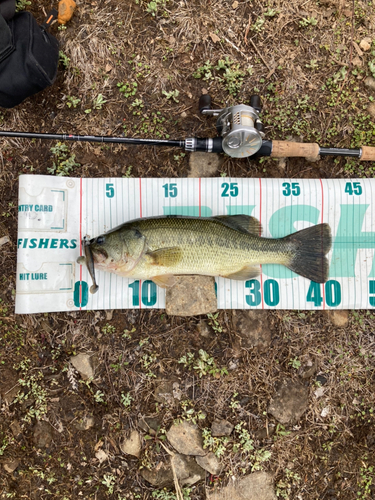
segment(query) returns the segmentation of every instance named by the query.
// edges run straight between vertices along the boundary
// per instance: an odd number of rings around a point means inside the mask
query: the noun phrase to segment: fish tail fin
[[[312,281],[319,283],[323,283],[327,281],[329,272],[329,263],[326,254],[330,251],[332,238],[330,226],[326,223],[322,223],[302,230],[283,238],[286,242],[293,244],[294,248],[292,257],[290,263],[285,265],[294,272]]]

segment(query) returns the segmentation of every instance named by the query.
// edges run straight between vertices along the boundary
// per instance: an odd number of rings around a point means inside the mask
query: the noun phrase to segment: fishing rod
[[[0,137],[8,137],[82,142],[113,143],[131,145],[168,146],[182,148],[187,152],[201,151],[211,153],[224,153],[233,158],[259,157],[272,157],[276,158],[297,157],[314,158],[318,156],[340,156],[357,158],[363,161],[375,161],[375,147],[363,146],[357,149],[321,147],[316,143],[301,143],[289,141],[276,141],[265,140],[264,128],[260,118],[261,106],[260,96],[252,95],[250,99],[250,105],[239,104],[221,109],[211,109],[211,96],[205,94],[199,98],[199,110],[202,115],[217,117],[216,128],[219,135],[213,138],[188,138],[181,140],[157,139],[147,139],[123,137],[43,133],[20,132],[14,131],[0,131]]]

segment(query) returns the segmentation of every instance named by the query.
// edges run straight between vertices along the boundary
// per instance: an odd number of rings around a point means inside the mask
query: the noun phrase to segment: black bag
[[[54,10],[44,24],[40,26],[29,12],[18,12],[7,22],[0,13],[0,107],[11,108],[17,105],[30,96],[53,84],[56,77],[59,54],[59,47],[57,39],[46,30],[58,13]]]

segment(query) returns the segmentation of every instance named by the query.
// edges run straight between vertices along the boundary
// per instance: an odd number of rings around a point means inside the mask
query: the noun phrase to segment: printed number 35
[[[287,182],[284,182],[282,185],[283,189],[284,188],[282,192],[284,196],[291,196],[289,195],[299,196],[301,192],[300,187],[298,182],[291,183]]]

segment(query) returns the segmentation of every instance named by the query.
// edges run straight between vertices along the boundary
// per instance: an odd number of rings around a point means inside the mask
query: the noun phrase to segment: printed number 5
[[[282,185],[283,189],[284,188],[282,192],[284,196],[291,196],[289,195],[299,196],[301,191],[300,188],[299,183],[297,182],[292,183],[284,182]]]
[[[114,184],[112,183],[107,183],[106,186],[106,197],[111,198],[113,198],[115,193],[114,186],[113,188]]]

